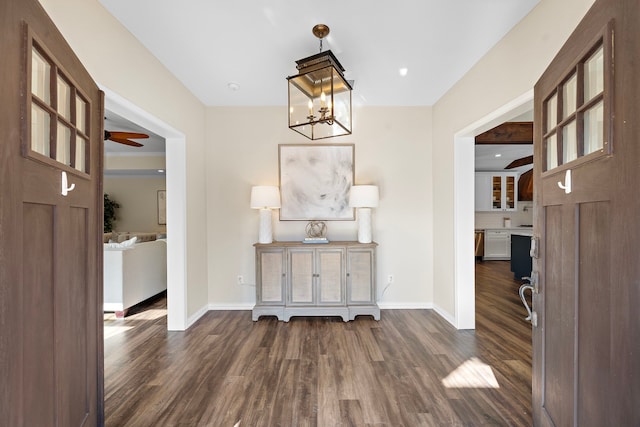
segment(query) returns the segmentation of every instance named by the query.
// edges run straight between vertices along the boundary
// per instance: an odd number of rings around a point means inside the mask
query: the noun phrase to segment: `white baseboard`
[[[455,316],[451,315],[450,313],[438,306],[438,305],[434,304],[433,307],[434,311],[439,315],[445,320],[457,329],[456,324]]]
[[[394,302],[386,303],[382,302],[382,303],[378,302],[378,306],[382,309],[390,309],[388,310],[397,309],[433,309],[433,303],[414,303],[410,302],[400,303]]]
[[[203,306],[197,311],[187,319],[187,322],[185,330],[192,326],[195,322],[201,318],[208,310],[208,306]]]
[[[224,311],[226,310],[231,311],[252,310],[255,304],[251,303],[243,303],[239,304],[209,304],[207,309],[214,311]]]
[[[432,309],[447,322],[456,327],[455,317],[448,312],[437,305],[432,303],[413,303],[409,302],[401,303],[394,302],[386,303],[378,303],[379,308],[383,310],[405,309],[403,310],[424,309]],[[250,303],[244,303],[240,304],[210,304],[206,307],[202,308],[188,319],[187,329],[208,311],[223,311],[227,310],[232,311],[239,311],[243,310],[250,311],[253,309],[254,304]]]

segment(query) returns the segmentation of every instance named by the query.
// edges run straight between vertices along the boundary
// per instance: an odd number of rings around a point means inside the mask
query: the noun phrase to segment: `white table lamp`
[[[272,243],[272,209],[277,209],[281,208],[279,187],[273,186],[253,186],[251,192],[251,196],[250,207],[254,209],[260,209],[260,214],[259,237],[258,242],[265,244]]]
[[[371,185],[355,185],[350,188],[349,205],[351,207],[357,208],[358,224],[358,242],[363,243],[372,243],[372,231],[371,208],[374,208],[378,206],[379,198],[379,191],[377,186]]]

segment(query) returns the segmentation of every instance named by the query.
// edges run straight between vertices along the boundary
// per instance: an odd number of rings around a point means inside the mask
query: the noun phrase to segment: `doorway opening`
[[[454,276],[455,311],[455,326],[459,329],[475,329],[475,243],[474,239],[475,223],[475,211],[474,204],[468,202],[475,199],[474,189],[475,159],[475,136],[487,131],[498,125],[521,115],[533,109],[533,88],[522,95],[456,133],[454,137],[454,248],[455,269]]]
[[[103,86],[99,85],[105,94],[105,109],[126,118],[133,123],[156,134],[165,139],[166,167],[166,212],[167,246],[166,252],[167,260],[167,330],[184,331],[188,326],[186,306],[186,176],[186,139],[184,134],[114,92]]]

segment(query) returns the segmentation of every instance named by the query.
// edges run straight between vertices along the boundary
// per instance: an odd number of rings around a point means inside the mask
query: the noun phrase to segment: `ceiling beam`
[[[498,126],[475,137],[475,144],[533,144],[533,122],[507,122]]]

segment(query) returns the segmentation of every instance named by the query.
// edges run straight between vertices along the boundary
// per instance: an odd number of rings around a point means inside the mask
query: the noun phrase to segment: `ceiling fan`
[[[104,140],[110,140],[114,142],[135,147],[141,147],[144,145],[130,139],[142,139],[149,138],[149,135],[141,133],[128,132],[110,131],[104,130]]]

